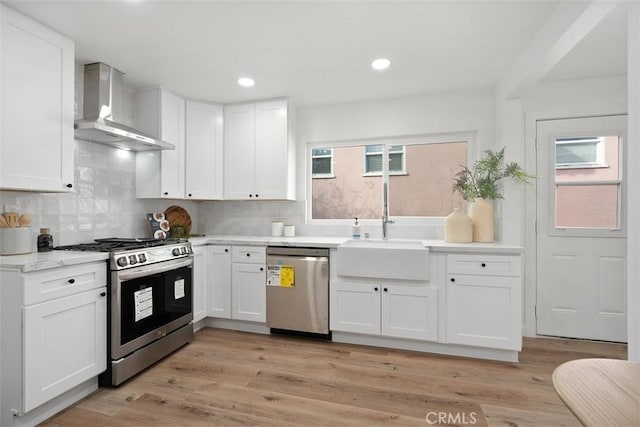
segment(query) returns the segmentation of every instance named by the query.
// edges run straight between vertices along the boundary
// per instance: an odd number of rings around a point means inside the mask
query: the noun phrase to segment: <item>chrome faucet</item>
[[[393,224],[396,222],[389,219],[388,214],[388,196],[387,185],[386,181],[383,185],[383,204],[382,227],[382,238],[387,241],[388,237],[388,230],[387,228],[388,224]]]

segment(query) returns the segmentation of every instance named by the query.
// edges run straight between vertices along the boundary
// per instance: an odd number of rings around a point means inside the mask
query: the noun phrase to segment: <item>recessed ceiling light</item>
[[[238,84],[241,86],[246,87],[250,87],[254,86],[255,82],[253,79],[246,77],[242,77],[238,79]]]
[[[390,67],[391,62],[389,59],[385,58],[378,58],[371,63],[371,67],[376,70],[384,70]]]

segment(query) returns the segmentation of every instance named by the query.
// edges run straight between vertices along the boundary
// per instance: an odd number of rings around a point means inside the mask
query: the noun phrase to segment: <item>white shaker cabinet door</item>
[[[106,287],[88,291],[26,307],[23,311],[24,333],[24,403],[23,412],[27,412],[89,379],[94,378],[106,369]]]
[[[229,319],[232,317],[232,306],[231,273],[232,275],[231,246],[207,246],[208,256],[208,262],[209,282],[207,292],[207,296],[208,300],[207,307],[208,316]]]
[[[331,283],[330,294],[330,322],[331,330],[349,332],[380,335],[380,307],[381,299],[380,295],[381,289],[381,284],[357,283],[339,280]]]
[[[290,164],[289,163],[287,103],[286,101],[274,101],[257,103],[255,113],[256,124],[255,149],[255,194],[260,199],[286,199],[288,195],[288,181]]]
[[[185,190],[185,178],[184,174],[185,154],[185,101],[182,99],[170,93],[163,91],[161,95],[161,102],[162,106],[161,113],[161,135],[162,139],[174,145],[175,150],[163,150],[161,156],[161,196],[168,198],[184,198]]]
[[[266,322],[266,277],[265,266],[261,264],[232,263],[232,289],[233,319],[244,320],[258,322]]]
[[[186,106],[186,160],[185,171],[186,177],[185,190],[187,199],[213,200],[222,198],[223,192],[223,107],[218,105],[187,101]]]
[[[0,68],[1,72],[0,99],[0,189],[64,192],[73,190],[74,150],[75,146],[73,134],[74,104],[74,45],[73,41],[0,4]]]
[[[224,116],[224,198],[230,200],[246,200],[255,198],[254,187],[254,176],[255,154],[254,148],[255,134],[255,104],[244,104],[225,107]]]
[[[193,290],[192,294],[193,300],[193,323],[203,319],[206,315],[207,289],[207,284],[208,272],[206,255],[207,251],[205,246],[196,246],[192,248],[194,253],[193,266]]]
[[[381,331],[382,335],[413,339],[434,341],[438,340],[438,333],[437,288],[429,286],[399,285],[395,284],[389,285],[382,283],[382,308]]]

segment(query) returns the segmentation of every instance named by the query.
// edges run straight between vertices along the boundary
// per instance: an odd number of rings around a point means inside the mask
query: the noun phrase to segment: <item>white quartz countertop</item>
[[[307,236],[285,237],[257,236],[223,235],[209,235],[211,236],[197,237],[189,239],[193,246],[197,246],[209,244],[248,245],[267,246],[317,247],[325,248],[336,248],[349,239],[344,237],[325,237]],[[423,242],[424,246],[435,252],[486,252],[507,254],[509,253],[518,254],[524,251],[522,247],[515,245],[508,245],[500,243],[452,243],[441,240],[433,240],[415,239]]]
[[[19,270],[24,273],[87,263],[106,260],[110,257],[108,253],[96,252],[70,251],[65,251],[56,250],[49,252],[34,252],[29,254],[17,255],[6,255],[0,256],[0,269]]]

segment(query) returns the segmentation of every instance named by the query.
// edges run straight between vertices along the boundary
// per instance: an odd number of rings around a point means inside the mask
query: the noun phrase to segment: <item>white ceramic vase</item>
[[[472,242],[472,219],[460,208],[454,208],[454,212],[447,216],[445,220],[445,227],[444,238],[446,242],[463,243],[467,243]]]
[[[472,221],[473,233],[473,242],[494,242],[494,211],[493,200],[486,200],[482,198],[478,198],[470,204],[470,216]]]

